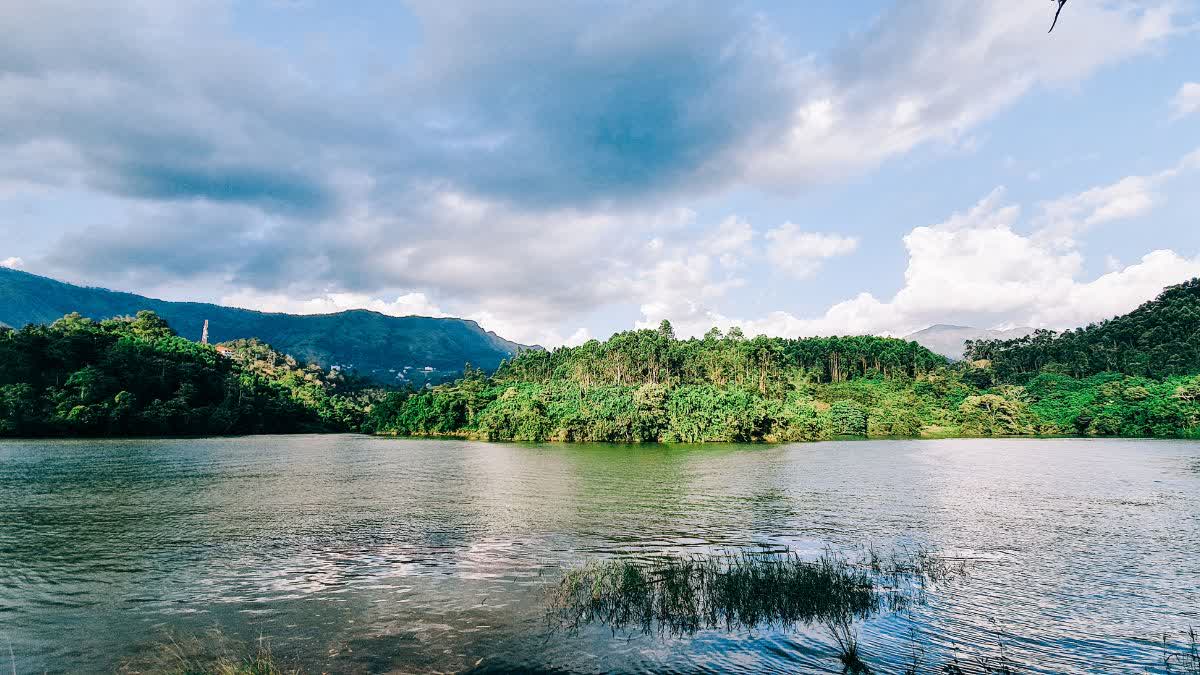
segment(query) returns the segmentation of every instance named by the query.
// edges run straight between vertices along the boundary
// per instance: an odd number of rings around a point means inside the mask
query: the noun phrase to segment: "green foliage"
[[[815,441],[831,439],[834,434],[833,427],[829,415],[821,414],[815,405],[809,402],[793,400],[785,403],[780,410],[773,426],[773,437],[767,439],[780,442],[803,441]]]
[[[983,436],[1002,436],[1026,434],[1032,432],[1028,412],[1022,402],[999,394],[984,394],[969,397],[960,404],[961,428],[965,433]]]
[[[882,438],[894,437],[899,438],[919,436],[924,425],[915,410],[905,407],[879,407],[870,410],[867,417],[867,436],[874,438]]]
[[[692,385],[675,388],[671,393],[667,403],[668,415],[670,422],[663,440],[690,443],[713,441],[761,441],[770,433],[773,422],[772,412],[762,398],[750,392],[739,389],[719,389],[710,385]]]
[[[479,435],[488,440],[542,441],[547,439],[552,429],[546,408],[546,400],[541,387],[535,385],[509,386],[496,399],[493,404],[483,411],[478,422]]]
[[[356,381],[335,371],[327,373],[280,354],[258,341],[240,341],[214,347],[179,338],[159,316],[145,310],[134,316],[96,322],[72,313],[48,326],[32,325],[17,331],[0,332],[0,436],[70,435],[75,436],[201,435],[346,430],[358,429],[375,396]]]
[[[1080,380],[1053,371],[1026,378],[1026,385],[996,384],[997,376],[986,364],[945,366],[923,356],[904,367],[875,368],[874,353],[913,354],[910,344],[881,338],[837,338],[806,340],[746,339],[738,331],[725,335],[714,329],[699,340],[676,340],[668,323],[656,330],[621,333],[604,343],[592,341],[580,347],[523,354],[490,378],[476,370],[458,382],[413,393],[394,393],[374,407],[364,428],[402,435],[458,435],[492,440],[636,442],[780,442],[825,440],[839,436],[906,437],[929,435],[1006,436],[1032,433],[1141,436],[1200,436],[1200,379],[1177,377],[1161,380],[1107,373]]]
[[[451,318],[397,317],[361,310],[321,315],[294,315],[263,312],[198,303],[170,302],[96,288],[83,288],[0,266],[0,322],[16,327],[51,322],[68,312],[77,311],[96,318],[134,315],[140,310],[153,310],[163,327],[168,323],[183,336],[198,340],[205,320],[211,320],[211,334],[215,342],[255,337],[305,362],[320,364],[327,369],[339,364],[383,384],[421,386],[427,382],[439,383],[459,376],[466,361],[490,370],[526,347],[490,334],[473,321]]]
[[[857,404],[846,401],[837,401],[830,407],[829,416],[835,435],[852,436],[866,436],[868,429],[868,420],[867,411]]]
[[[1200,378],[1190,377],[1172,377],[1161,381],[1112,373],[1104,373],[1081,380],[1054,374],[1042,374],[1031,380],[1025,388],[1031,410],[1051,432],[1099,436],[1160,437],[1186,436],[1200,424],[1200,399],[1190,395]]]
[[[1200,278],[1165,289],[1158,297],[1126,315],[1061,334],[1042,330],[1023,338],[1005,341],[989,340],[968,343],[966,353],[967,360],[988,360],[1000,381],[1020,382],[1021,378],[1045,372],[1055,372],[1081,378],[1109,372],[1159,379],[1200,372]]]
[[[925,375],[946,364],[946,359],[912,342],[869,336],[793,339],[759,336],[748,340],[735,328],[723,337],[716,328],[701,339],[676,340],[671,325],[665,321],[658,329],[621,332],[602,342],[593,340],[577,347],[566,347],[550,351],[525,351],[500,367],[495,378],[502,381],[541,382],[572,382],[589,389],[601,385],[632,386],[651,384],[670,386],[709,385],[716,387],[752,390],[763,396],[779,396],[787,387],[807,383],[839,383],[861,378],[906,379]]]
[[[945,360],[910,342],[871,337],[792,340],[761,337],[747,339],[736,329],[723,336],[716,328],[702,339],[676,340],[669,322],[656,329],[622,333],[603,343],[594,340],[580,347],[522,354],[489,378],[478,372],[457,382],[416,393],[394,393],[374,407],[365,427],[377,432],[407,435],[462,435],[494,440],[535,440],[627,442],[739,442],[821,440],[840,435],[912,436],[921,433],[921,412],[944,410],[940,392],[931,385],[924,396],[913,393],[914,382],[933,377],[958,378],[945,368]]]

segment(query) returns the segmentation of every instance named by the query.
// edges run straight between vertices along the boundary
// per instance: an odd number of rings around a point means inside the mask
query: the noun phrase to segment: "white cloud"
[[[684,241],[671,245],[656,238],[646,246],[635,268],[621,283],[627,296],[637,302],[643,318],[635,324],[639,328],[655,328],[664,317],[685,326],[697,321],[704,322],[709,314],[708,305],[724,297],[728,291],[743,286],[746,280],[734,274],[745,259],[756,255],[752,245],[755,235],[750,224],[735,216],[730,216],[693,242]]]
[[[720,223],[712,232],[705,236],[700,245],[701,250],[710,255],[716,256],[721,265],[728,268],[738,267],[751,252],[754,233],[752,226],[747,222],[735,216],[730,216]]]
[[[261,311],[311,315],[333,313],[356,309],[364,309],[392,316],[411,316],[446,317],[446,313],[428,299],[424,293],[415,292],[403,294],[391,301],[356,293],[329,293],[318,297],[299,299],[276,293],[260,294],[248,291],[242,291],[221,297],[220,304],[253,309]]]
[[[767,240],[766,253],[768,260],[776,267],[795,278],[807,278],[815,274],[820,268],[823,261],[827,259],[848,254],[857,249],[858,238],[835,234],[803,231],[795,224],[790,222],[769,230],[764,235]]]
[[[692,317],[706,315],[708,304],[724,296],[726,292],[744,284],[744,280],[734,277],[717,279],[712,257],[702,254],[679,254],[674,257],[662,259],[640,272],[630,285],[633,296],[641,299],[640,310],[644,318],[636,324],[640,328],[655,327],[662,318],[669,318],[673,321],[688,322]]]
[[[1143,215],[1158,202],[1149,190],[1200,165],[1200,153],[1192,152],[1170,169],[1148,176],[1135,176],[1041,204],[1031,233],[1020,232],[1021,207],[1006,202],[1003,188],[998,188],[967,211],[955,213],[939,224],[914,228],[903,240],[909,257],[903,286],[889,301],[864,293],[835,304],[819,316],[806,318],[781,310],[759,318],[738,318],[719,313],[703,302],[676,305],[677,313],[666,313],[680,335],[699,335],[712,326],[741,326],[746,333],[791,336],[846,334],[879,334],[904,335],[934,323],[951,322],[978,325],[1027,325],[1060,329],[1082,325],[1124,313],[1155,296],[1162,288],[1200,275],[1200,256],[1189,258],[1169,250],[1155,250],[1127,267],[1112,255],[1106,257],[1107,273],[1091,280],[1081,279],[1083,260],[1075,237],[1091,226]]]
[[[457,8],[420,2],[421,48],[366,86],[324,80],[284,51],[259,49],[246,35],[230,33],[225,4],[128,2],[97,10],[60,3],[0,7],[14,40],[7,51],[22,66],[0,84],[0,194],[37,192],[44,204],[74,203],[59,246],[33,265],[93,282],[142,290],[181,283],[257,308],[320,313],[359,306],[394,314],[455,312],[513,339],[550,345],[587,338],[576,320],[603,307],[633,302],[648,320],[677,315],[697,324],[733,321],[709,309],[744,281],[735,275],[758,256],[803,278],[830,257],[853,252],[856,239],[783,225],[762,239],[746,221],[731,216],[705,236],[694,237],[695,213],[681,208],[746,184],[795,188],[836,179],[931,142],[969,150],[979,144],[978,125],[1038,86],[1070,87],[1102,67],[1140,53],[1175,31],[1171,2],[1081,3],[1051,38],[1045,35],[1047,8],[1036,2],[905,0],[825,57],[808,54],[760,20],[699,6],[661,22],[664,6],[611,8],[547,2]],[[834,332],[880,330],[915,321],[950,279],[930,257],[940,250],[961,274],[983,268],[990,277],[954,295],[952,306],[967,312],[990,287],[1021,286],[1018,261],[1034,260],[1048,283],[1078,274],[1078,260],[1016,232],[1017,207],[981,204],[978,212],[909,234],[910,278],[891,302],[860,295],[805,323],[781,312],[751,324],[791,331]],[[1158,202],[1153,179],[1059,205],[1068,240],[1086,227],[1143,212]]]
[[[796,107],[789,131],[751,150],[746,163],[754,180],[786,186],[802,182],[822,182],[857,173],[930,141],[959,146],[971,138],[971,130],[1037,87],[1069,87],[1101,68],[1145,51],[1176,32],[1174,3],[1082,3],[1072,7],[1071,24],[1061,33],[1046,36],[1046,8],[1038,2],[946,2],[939,0],[913,0],[898,3],[878,17],[871,29],[853,39],[840,50],[841,58],[827,71],[818,69],[805,84],[811,94]]]
[[[1041,214],[1034,220],[1041,236],[1063,246],[1073,246],[1078,235],[1095,226],[1111,222],[1133,218],[1147,213],[1164,199],[1160,191],[1165,184],[1183,174],[1200,168],[1200,148],[1182,158],[1175,166],[1154,174],[1128,176],[1114,183],[1040,203]]]
[[[1172,119],[1179,119],[1200,111],[1200,83],[1193,82],[1189,82],[1182,85],[1171,101]]]
[[[25,268],[25,263],[23,259],[19,257],[10,257],[0,261],[0,267],[20,270]]]
[[[1156,296],[1164,287],[1200,276],[1200,256],[1187,258],[1169,250],[1156,250],[1143,256],[1139,262],[1106,274],[1089,282],[1071,284],[1060,298],[1055,298],[1056,303],[1033,308],[1028,317],[1028,324],[1063,328],[1079,326],[1125,313]]]
[[[552,327],[518,319],[514,320],[485,311],[480,311],[465,315],[464,318],[476,321],[480,326],[499,335],[503,338],[527,345],[539,345],[546,348],[553,348],[561,346],[577,346],[593,338],[586,328],[580,327],[566,335]]]

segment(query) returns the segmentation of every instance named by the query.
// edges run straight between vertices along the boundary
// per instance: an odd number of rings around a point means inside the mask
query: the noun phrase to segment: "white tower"
[[[206,319],[204,322],[201,340],[201,344],[207,345],[209,342],[209,321]]]

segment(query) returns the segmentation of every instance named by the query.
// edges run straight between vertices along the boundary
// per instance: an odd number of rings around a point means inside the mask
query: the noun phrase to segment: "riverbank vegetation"
[[[217,346],[204,345],[180,337],[153,312],[139,312],[136,316],[96,322],[73,313],[51,324],[0,331],[0,436],[111,436],[206,435],[337,431],[358,430],[369,406],[379,395],[353,377],[303,364],[255,340],[241,340]]]
[[[853,437],[883,438],[1054,435],[1200,438],[1200,279],[1171,288],[1128,315],[1059,335],[1044,331],[1019,340],[968,342],[966,362],[953,363],[913,342],[870,336],[792,339],[746,336],[738,329],[710,331],[701,338],[678,340],[666,320],[658,329],[629,331],[575,347],[522,352],[490,374],[467,365],[461,379],[441,386],[384,391],[351,374],[305,364],[251,339],[211,346],[182,339],[154,313],[97,322],[72,314],[49,325],[0,331],[0,436],[99,436],[196,435],[348,431],[415,436],[459,436],[486,440],[594,442],[791,442]]]
[[[124,663],[117,671],[122,675],[147,675],[153,673],[159,675],[300,675],[303,671],[296,667],[284,664],[273,652],[269,641],[260,637],[252,646],[233,640],[217,628],[200,635],[169,635],[145,654],[137,659]]]
[[[470,368],[460,381],[427,390],[392,394],[370,411],[365,430],[400,435],[455,435],[489,440],[639,442],[775,442],[823,440],[841,437],[910,437],[1064,435],[1200,438],[1200,280],[1171,288],[1130,315],[1058,336],[1045,332],[1015,341],[969,343],[969,361],[953,364],[915,343],[876,337],[788,339],[744,336],[736,327],[724,335],[715,328],[700,339],[678,340],[665,320],[658,330],[630,331],[577,347],[520,354],[491,376]]]

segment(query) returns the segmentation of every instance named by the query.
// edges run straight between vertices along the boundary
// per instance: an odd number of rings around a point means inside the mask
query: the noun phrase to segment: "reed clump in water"
[[[783,628],[797,624],[848,625],[884,610],[894,610],[922,600],[926,583],[951,575],[952,569],[926,553],[888,559],[875,555],[864,561],[853,562],[830,553],[811,561],[789,551],[741,551],[706,555],[636,559],[624,558],[594,563],[566,573],[549,598],[551,622],[571,631],[591,622],[608,625],[614,632],[632,629],[678,635],[713,629]]]
[[[221,631],[214,629],[201,636],[182,636],[171,635],[154,647],[152,653],[137,661],[125,664],[119,672],[131,675],[146,673],[173,675],[299,675],[300,670],[283,665],[272,652],[268,641],[260,638],[253,647],[232,641]]]
[[[1195,628],[1190,628],[1187,632],[1187,644],[1181,648],[1174,647],[1168,635],[1164,635],[1162,640],[1164,652],[1163,661],[1164,668],[1168,674],[1195,675],[1200,675],[1200,637]]]

